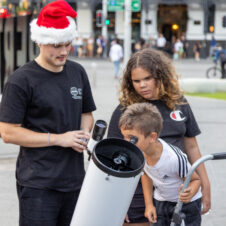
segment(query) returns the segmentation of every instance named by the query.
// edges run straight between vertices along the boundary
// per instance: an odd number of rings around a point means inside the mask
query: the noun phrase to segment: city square
[[[126,226],[133,225],[146,226],[151,225],[174,226],[176,214],[172,216],[177,201],[183,204],[186,225],[221,226],[226,223],[226,173],[225,169],[226,147],[225,133],[226,129],[226,0],[27,0],[0,0],[0,225],[6,226],[25,225],[53,226],[57,225],[86,226]],[[201,155],[209,159],[192,174],[190,183],[186,184],[190,170],[190,164],[195,167]],[[100,131],[105,131],[105,122],[107,127],[103,140]],[[184,190],[188,184],[189,189]]]

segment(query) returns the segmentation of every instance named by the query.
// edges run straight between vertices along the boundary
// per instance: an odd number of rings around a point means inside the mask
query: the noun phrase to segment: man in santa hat
[[[77,63],[67,60],[72,41],[76,35],[75,19],[77,14],[65,0],[59,0],[46,5],[41,11],[39,16],[31,22],[31,39],[36,42],[40,49],[40,53],[37,58],[18,69],[10,76],[4,88],[0,112],[0,132],[4,142],[20,145],[20,151],[18,156],[16,170],[17,188],[19,201],[20,219],[20,226],[63,226],[70,225],[71,220],[85,173],[84,169],[83,152],[87,144],[84,140],[89,140],[89,133],[93,125],[92,111],[96,109],[87,75],[83,67]]]

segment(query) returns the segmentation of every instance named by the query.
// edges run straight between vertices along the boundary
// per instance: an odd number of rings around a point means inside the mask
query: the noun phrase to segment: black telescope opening
[[[121,139],[113,138],[108,138],[110,139],[105,139],[99,142],[95,147],[93,153],[92,158],[94,162],[97,166],[99,168],[106,173],[118,177],[130,177],[135,176],[141,172],[144,166],[144,157],[142,152],[133,144],[127,141]]]

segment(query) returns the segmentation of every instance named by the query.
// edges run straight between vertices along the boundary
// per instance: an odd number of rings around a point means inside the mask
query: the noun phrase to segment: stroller
[[[194,163],[190,169],[184,182],[183,187],[181,191],[182,193],[187,188],[190,182],[192,175],[198,166],[204,162],[208,160],[215,160],[226,159],[226,152],[221,152],[223,153],[215,153],[204,156],[199,159]],[[179,199],[175,208],[170,226],[174,226],[178,225],[185,226],[184,220],[185,218],[185,214],[181,212],[182,206],[183,204]]]

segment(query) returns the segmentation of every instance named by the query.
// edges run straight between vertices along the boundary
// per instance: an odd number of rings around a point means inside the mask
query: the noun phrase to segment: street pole
[[[107,24],[106,26],[105,21],[107,18],[107,0],[102,0],[102,35],[106,41],[107,42],[108,40],[108,35]],[[106,44],[104,51],[104,54],[103,55],[105,59],[107,56],[107,43]]]
[[[125,30],[124,37],[124,66],[125,66],[129,59],[131,55],[131,0],[125,0],[125,9],[124,11],[125,17],[124,32]]]
[[[203,4],[204,16],[204,40],[205,38],[204,42],[205,44],[204,48],[205,48],[204,50],[205,56],[203,57],[207,58],[208,56],[207,41],[208,25],[208,20],[209,12],[208,7],[209,3],[208,0],[203,0]]]

